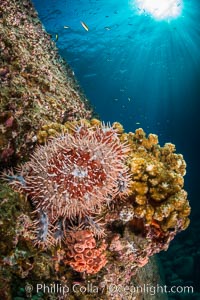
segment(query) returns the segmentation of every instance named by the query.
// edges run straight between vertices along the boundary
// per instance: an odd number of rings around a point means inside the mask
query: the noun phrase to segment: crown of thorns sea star
[[[11,184],[20,190],[28,194],[37,210],[45,212],[51,219],[58,219],[59,217],[70,218],[87,215],[96,211],[103,205],[110,202],[119,194],[125,193],[130,179],[125,161],[129,147],[125,144],[121,143],[115,129],[111,126],[100,124],[99,126],[89,127],[81,123],[80,126],[74,126],[72,131],[53,138],[45,145],[37,147],[30,160],[19,168],[19,176],[24,180],[14,180]]]

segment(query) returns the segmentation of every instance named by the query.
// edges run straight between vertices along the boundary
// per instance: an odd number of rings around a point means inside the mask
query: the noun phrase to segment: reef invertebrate
[[[71,128],[65,133],[51,139],[48,143],[43,146],[38,146],[30,160],[18,168],[18,175],[8,174],[7,177],[11,179],[10,184],[16,189],[27,194],[30,198],[34,206],[41,217],[39,223],[45,226],[44,234],[38,234],[40,242],[46,242],[49,228],[57,226],[56,222],[62,219],[62,224],[65,224],[66,219],[71,220],[94,214],[107,204],[111,202],[117,195],[121,196],[127,193],[129,182],[128,168],[125,164],[125,160],[129,147],[125,144],[121,143],[116,131],[113,127],[102,124],[99,126],[87,126],[83,121],[76,125],[71,124]],[[51,231],[56,232],[53,228]]]
[[[67,133],[58,137],[54,138],[45,145],[37,148],[30,161],[26,163],[19,168],[20,176],[24,178],[23,184],[18,179],[10,183],[14,186],[25,192],[30,196],[35,207],[44,211],[47,211],[56,218],[64,216],[70,219],[78,215],[86,215],[87,212],[93,212],[107,202],[110,202],[117,194],[123,190],[119,181],[124,181],[123,187],[128,180],[127,168],[124,163],[125,155],[128,150],[127,146],[121,144],[115,132],[112,127],[103,126],[95,128],[87,128],[84,124],[76,128],[72,134]]]
[[[107,261],[106,259],[105,250],[107,246],[104,240],[103,240],[98,248],[95,240],[94,235],[90,230],[81,230],[79,231],[73,231],[69,232],[66,238],[67,250],[66,255],[64,259],[64,263],[69,265],[75,270],[79,272],[85,272],[89,274],[94,274],[100,271],[102,267],[104,267]]]
[[[132,181],[130,185],[129,201],[131,201],[133,208],[135,217],[144,219],[145,224],[152,224],[153,221],[158,222],[160,227],[164,232],[171,231],[176,228],[177,224],[180,223],[179,230],[185,229],[189,224],[188,216],[190,213],[189,201],[187,199],[187,194],[183,189],[184,181],[183,177],[185,174],[186,164],[181,154],[176,154],[174,145],[170,143],[166,143],[162,148],[158,143],[158,137],[151,133],[147,138],[144,131],[140,128],[133,133],[123,133],[120,137],[122,141],[128,141],[131,149],[128,161]]]

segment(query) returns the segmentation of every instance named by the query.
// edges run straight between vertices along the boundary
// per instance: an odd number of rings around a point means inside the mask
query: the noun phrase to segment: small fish
[[[55,39],[55,41],[58,41],[58,34],[56,34]]]
[[[90,74],[86,74],[82,77],[86,78],[98,76],[97,75],[96,73],[88,73]]]
[[[68,26],[64,26],[65,29],[71,28]]]
[[[87,24],[82,21],[80,21],[81,24],[83,28],[87,31],[89,31],[89,26],[88,28]]]
[[[111,28],[109,27],[103,27],[107,30],[111,30]]]
[[[129,103],[131,100],[131,98],[129,96],[128,99]]]
[[[139,123],[141,122],[136,122],[137,125],[141,124]]]

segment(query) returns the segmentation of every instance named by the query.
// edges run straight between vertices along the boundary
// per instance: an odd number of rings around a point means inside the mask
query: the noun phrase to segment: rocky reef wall
[[[0,162],[8,164],[12,159],[12,164],[17,161],[30,155],[31,150],[34,146],[37,140],[36,133],[39,128],[48,121],[64,122],[71,119],[91,117],[91,109],[86,98],[80,90],[72,71],[59,55],[55,45],[50,36],[44,30],[31,3],[27,1],[11,1],[1,0],[0,11],[0,47],[1,51],[0,62],[0,103],[1,107],[0,120],[1,127],[0,134]]]

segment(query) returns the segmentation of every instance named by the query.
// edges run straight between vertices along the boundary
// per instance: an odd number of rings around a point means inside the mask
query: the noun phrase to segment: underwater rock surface
[[[81,118],[89,118],[91,115],[91,109],[86,98],[79,88],[72,71],[66,63],[60,57],[54,43],[45,31],[37,17],[37,14],[32,5],[29,1],[10,1],[2,0],[0,8],[0,46],[1,50],[0,63],[0,97],[1,101],[0,122],[0,160],[1,164],[7,164],[12,161],[12,165],[17,160],[29,156],[34,145],[37,140],[36,135],[37,130],[47,121],[56,121],[61,122],[72,119]]]
[[[175,146],[169,143],[161,147],[155,134],[151,134],[147,137],[141,128],[129,133],[124,132],[122,125],[116,122],[109,126],[102,125],[100,121],[92,118],[92,110],[78,86],[70,68],[61,60],[51,39],[44,31],[30,2],[17,0],[13,3],[3,0],[0,10],[0,42],[2,50],[0,61],[1,88],[0,93],[1,104],[0,119],[0,150],[1,164],[4,169],[0,186],[0,265],[0,299],[25,299],[32,296],[33,299],[49,299],[49,289],[51,299],[145,299],[167,299],[165,294],[152,295],[142,289],[135,293],[135,287],[148,285],[154,287],[161,282],[155,259],[149,259],[152,255],[168,248],[170,242],[179,231],[186,229],[189,224],[190,207],[187,198],[187,194],[183,189],[183,178],[186,166],[182,155],[175,153]],[[58,152],[59,144],[67,136],[68,145],[61,146]],[[96,155],[91,150],[92,145],[99,149]],[[117,160],[114,172],[111,166]],[[68,168],[70,161],[74,168]],[[78,207],[72,206],[75,197],[75,203]],[[66,192],[68,187],[69,181],[71,188]],[[35,241],[39,235],[40,242]],[[53,194],[60,195],[55,199]],[[66,288],[65,296],[62,287]],[[46,152],[49,144],[51,149]]]
[[[176,294],[175,296],[177,300],[186,299],[200,299],[200,288],[199,284],[200,272],[200,252],[199,248],[200,244],[200,222],[198,217],[192,219],[192,223],[188,230],[177,236],[168,249],[167,253],[160,253],[159,256],[163,265],[165,278],[165,282],[168,286],[172,286],[193,287],[193,292],[188,293]]]

